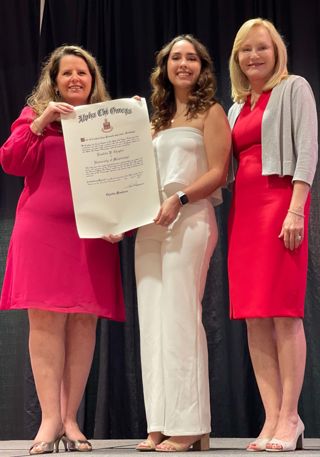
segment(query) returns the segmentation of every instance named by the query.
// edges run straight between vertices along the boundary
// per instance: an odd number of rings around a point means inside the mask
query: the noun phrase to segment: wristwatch
[[[177,197],[178,196],[180,203],[181,207],[182,206],[188,203],[189,201],[189,200],[186,194],[182,191],[177,191],[179,192],[176,192]]]

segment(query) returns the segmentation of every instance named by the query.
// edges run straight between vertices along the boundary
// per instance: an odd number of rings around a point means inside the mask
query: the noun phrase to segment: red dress
[[[29,126],[34,116],[30,108],[26,106],[12,127],[12,134],[0,150],[0,163],[6,173],[25,177],[25,185],[18,203],[15,223],[8,251],[7,265],[1,294],[0,309],[14,309],[33,308],[68,313],[88,313],[103,317],[123,321],[125,316],[122,290],[118,247],[101,239],[80,239],[76,229],[63,136],[55,124],[47,126],[43,136],[39,137],[32,133]]]
[[[271,91],[261,95],[254,109],[250,109],[250,96],[242,110],[233,129],[233,138],[234,154],[238,161],[238,168],[234,185],[234,192],[228,224],[229,238],[228,266],[230,301],[230,315],[232,319],[279,317],[303,317],[306,285],[308,253],[307,232],[307,224],[310,199],[305,206],[305,239],[298,249],[291,251],[284,246],[283,240],[278,237],[290,203],[293,188],[291,176],[280,177],[276,175],[262,176],[261,126],[263,113],[269,99]]]

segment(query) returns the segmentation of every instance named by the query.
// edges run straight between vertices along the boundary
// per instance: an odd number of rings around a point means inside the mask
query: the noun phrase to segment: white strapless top
[[[183,188],[189,185],[202,175],[208,171],[208,165],[204,145],[202,132],[196,128],[190,127],[177,127],[158,132],[154,138],[153,142],[156,158],[161,189],[170,193],[171,189],[175,191]],[[222,196],[221,189],[217,189],[210,197],[215,206],[222,203]]]

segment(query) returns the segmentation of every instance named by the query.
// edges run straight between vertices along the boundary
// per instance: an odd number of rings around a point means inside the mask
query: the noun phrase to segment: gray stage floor
[[[154,453],[143,453],[135,451],[135,446],[140,440],[91,440],[94,448],[93,452],[82,455],[101,456],[113,456],[117,457],[124,456],[144,456],[155,455],[159,456],[160,452]],[[251,439],[244,438],[210,438],[210,450],[205,452],[197,452],[195,451],[191,453],[192,457],[203,456],[211,454],[215,457],[226,457],[228,456],[247,457],[253,454],[245,451],[245,447]],[[31,444],[31,441],[0,441],[0,457],[23,457],[28,455],[28,449]],[[314,439],[308,438],[304,440],[304,450],[290,453],[285,455],[296,455],[300,457],[320,456],[320,439]],[[59,455],[63,454],[70,455],[69,453],[64,453],[64,449],[61,442]],[[275,455],[275,453],[260,453],[257,455]],[[182,451],[179,455],[186,455]]]

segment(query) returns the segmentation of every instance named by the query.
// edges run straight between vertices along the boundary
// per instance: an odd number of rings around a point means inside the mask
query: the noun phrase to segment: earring
[[[58,97],[60,97],[60,93],[58,89],[55,90],[55,95]]]

